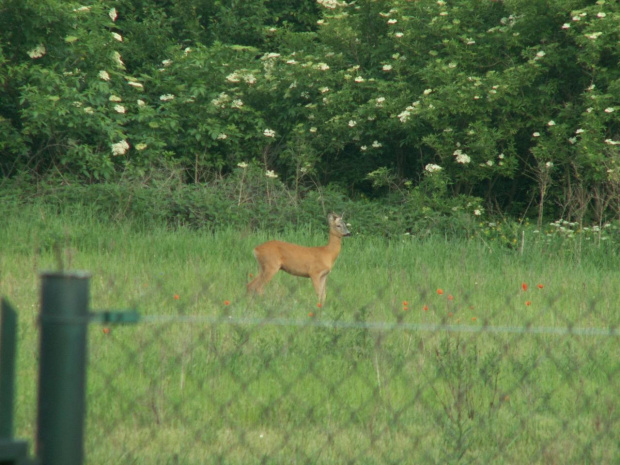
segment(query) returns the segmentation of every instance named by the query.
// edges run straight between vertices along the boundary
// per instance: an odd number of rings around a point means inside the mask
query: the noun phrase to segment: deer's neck
[[[325,248],[330,254],[332,263],[335,261],[339,254],[341,249],[341,237],[335,233],[330,231],[329,237],[329,241]]]

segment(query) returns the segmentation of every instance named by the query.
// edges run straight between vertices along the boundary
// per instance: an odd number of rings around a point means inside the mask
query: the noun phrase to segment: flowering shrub
[[[616,241],[620,238],[618,225],[613,223],[597,224],[588,226],[565,220],[557,220],[544,224],[541,228],[531,225],[527,221],[523,223],[512,221],[484,222],[478,224],[476,235],[487,241],[501,244],[514,249],[520,249],[536,244],[543,245],[550,251],[554,253],[572,253],[576,251],[580,251],[583,244],[590,244],[599,247],[607,241],[612,242]]]
[[[253,160],[291,186],[335,183],[357,194],[371,195],[372,174],[385,169],[406,192],[434,196],[429,208],[460,209],[479,217],[488,209],[522,215],[534,194],[541,226],[545,216],[562,216],[581,223],[586,215],[598,223],[617,215],[620,186],[617,163],[620,152],[620,53],[616,45],[620,37],[620,7],[618,2],[581,0],[548,4],[520,0],[511,2],[396,0],[388,4],[369,1],[245,2],[236,9],[220,3],[162,6],[157,2],[104,1],[88,6],[50,0],[24,5],[8,2],[0,19],[0,102],[0,166],[5,177],[22,170],[41,174],[58,171],[90,180],[113,179],[120,173],[146,173],[154,167],[177,166],[184,170],[186,182],[203,182],[234,173],[238,163]]]

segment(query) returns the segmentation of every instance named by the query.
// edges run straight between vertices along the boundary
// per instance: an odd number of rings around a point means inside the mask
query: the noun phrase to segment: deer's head
[[[328,216],[328,221],[331,231],[337,234],[339,237],[350,236],[351,234],[346,225],[343,219],[343,215],[337,215],[334,213],[330,213]]]

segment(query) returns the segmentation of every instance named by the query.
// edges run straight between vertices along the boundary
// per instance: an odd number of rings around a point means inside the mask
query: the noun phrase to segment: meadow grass
[[[88,409],[86,443],[87,463],[506,463],[619,463],[620,453],[616,432],[620,429],[620,349],[618,336],[560,334],[569,328],[604,329],[619,325],[620,270],[617,246],[611,242],[595,245],[527,240],[523,253],[478,240],[446,240],[441,237],[388,239],[355,235],[355,219],[351,217],[353,237],[344,239],[342,252],[327,282],[327,303],[320,309],[310,281],[279,273],[267,287],[264,297],[248,298],[244,286],[257,271],[251,248],[274,235],[230,230],[207,232],[122,222],[106,224],[86,210],[66,210],[61,215],[33,205],[5,217],[0,233],[0,294],[9,298],[20,313],[16,436],[33,439],[36,414],[38,271],[58,268],[90,270],[92,310],[136,308],[145,319],[139,324],[111,326],[109,333],[96,323],[89,326]],[[286,231],[277,238],[308,245],[321,245],[327,240],[327,225],[323,231]]]

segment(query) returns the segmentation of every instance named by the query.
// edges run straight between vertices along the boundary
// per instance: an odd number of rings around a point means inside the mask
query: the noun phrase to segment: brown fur
[[[254,255],[259,265],[259,275],[247,285],[248,292],[262,293],[263,288],[280,269],[295,276],[311,278],[320,303],[324,304],[326,288],[326,280],[341,250],[341,238],[350,234],[341,217],[332,213],[328,217],[328,222],[330,227],[328,244],[320,247],[308,247],[275,240],[266,242],[254,248]]]

